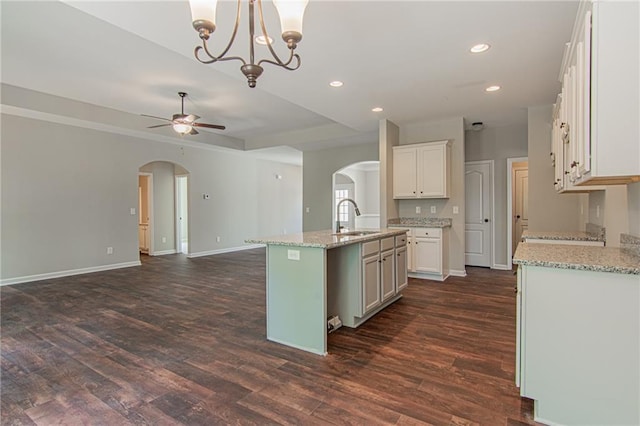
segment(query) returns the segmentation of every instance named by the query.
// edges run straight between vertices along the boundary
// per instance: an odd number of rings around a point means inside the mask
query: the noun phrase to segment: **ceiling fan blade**
[[[192,126],[199,127],[210,128],[214,129],[225,130],[226,128],[226,127],[222,125],[218,125],[202,123],[193,123]]]
[[[199,132],[194,128],[192,128],[190,132],[187,134],[196,135],[194,134],[199,134]]]
[[[146,127],[149,128],[156,128],[161,127],[170,126],[173,124],[171,123],[166,123],[168,124],[163,124]]]
[[[151,115],[141,114],[141,116],[148,117],[161,120],[168,121],[172,121],[166,118],[154,116]]]
[[[192,123],[196,120],[200,118],[199,116],[191,114],[190,114],[186,116],[185,115],[184,120]]]

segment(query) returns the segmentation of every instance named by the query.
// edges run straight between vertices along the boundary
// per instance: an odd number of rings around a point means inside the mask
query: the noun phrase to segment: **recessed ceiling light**
[[[343,82],[341,81],[337,81],[337,80],[329,83],[330,86],[333,87],[339,87],[343,86]]]
[[[497,85],[493,85],[486,88],[485,91],[490,92],[492,92],[497,91],[501,89],[501,86]]]
[[[470,48],[470,52],[475,53],[481,53],[486,51],[489,50],[490,46],[490,45],[485,43],[481,43],[481,44],[474,45],[474,46]]]
[[[382,112],[383,110],[383,108],[381,107],[374,107],[373,109],[372,107],[372,112]]]
[[[267,45],[267,40],[264,35],[258,35],[260,36],[256,36],[255,39],[256,43],[262,45]],[[273,39],[270,37],[268,37],[269,42],[270,44],[273,43]]]

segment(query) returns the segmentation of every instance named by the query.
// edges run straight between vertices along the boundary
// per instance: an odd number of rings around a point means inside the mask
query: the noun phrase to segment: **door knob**
[[[516,215],[516,219],[520,219],[522,217],[520,215]]]
[[[485,218],[484,221],[485,223],[489,222],[489,219]]]

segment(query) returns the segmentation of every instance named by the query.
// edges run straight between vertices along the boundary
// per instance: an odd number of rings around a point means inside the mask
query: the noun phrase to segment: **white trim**
[[[449,275],[452,276],[461,277],[465,277],[467,276],[466,269],[464,270],[453,270],[453,269],[449,271]]]
[[[287,342],[283,340],[267,337],[267,340],[278,344],[290,347],[317,355],[323,356],[327,356],[328,352],[322,352],[315,349],[304,346],[298,345],[293,343]]]
[[[173,249],[158,251],[148,254],[151,256],[160,256],[164,255],[177,254],[177,250],[175,248]]]
[[[511,270],[512,268],[505,264],[494,264],[492,267],[492,269],[501,270]]]
[[[220,249],[201,252],[191,253],[186,256],[189,258],[193,258],[214,255],[227,253],[239,251],[267,247],[263,244],[251,244],[249,245]]]
[[[528,157],[513,157],[511,158],[507,158],[507,212],[507,242],[506,246],[507,264],[508,269],[512,269],[512,238],[513,234],[512,225],[513,219],[512,215],[513,207],[512,191],[513,181],[512,175],[513,163],[517,162],[528,161]]]
[[[490,194],[491,200],[490,207],[491,211],[490,214],[491,220],[490,231],[491,237],[490,241],[491,245],[491,250],[489,264],[493,268],[495,269],[495,262],[496,256],[495,252],[496,242],[495,217],[495,181],[494,160],[482,160],[478,161],[471,161],[465,162],[465,174],[466,172],[466,165],[470,165],[489,164],[490,168]]]
[[[142,265],[140,261],[133,261],[131,262],[126,262],[122,263],[98,266],[77,269],[53,272],[33,275],[18,277],[3,279],[0,280],[0,286],[16,284],[43,280],[63,277],[98,272]]]

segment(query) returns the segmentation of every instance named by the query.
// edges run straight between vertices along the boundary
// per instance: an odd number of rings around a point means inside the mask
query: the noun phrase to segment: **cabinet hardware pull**
[[[518,293],[518,291],[517,287],[518,286],[514,287],[514,293]]]

